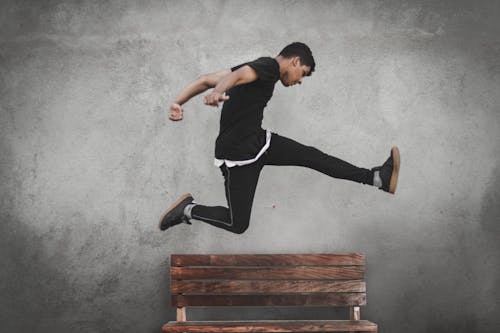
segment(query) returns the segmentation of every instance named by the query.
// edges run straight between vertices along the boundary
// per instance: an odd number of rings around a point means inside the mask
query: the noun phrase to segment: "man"
[[[302,43],[296,42],[287,46],[274,58],[264,57],[221,71],[201,76],[185,88],[170,108],[169,118],[175,122],[183,119],[182,105],[194,96],[203,92],[210,88],[214,88],[204,99],[204,104],[218,107],[219,103],[223,103],[220,122],[220,131],[215,148],[215,165],[221,169],[225,182],[225,191],[228,207],[219,206],[211,207],[198,204],[190,194],[183,195],[164,213],[160,220],[160,229],[164,230],[184,222],[190,224],[192,218],[232,232],[240,234],[247,230],[250,221],[251,209],[259,176],[264,165],[293,165],[311,168],[332,177],[349,180],[364,184],[373,185],[387,192],[394,194],[397,184],[400,161],[398,147],[392,147],[390,158],[381,166],[370,169],[360,168],[318,150],[261,128],[264,108],[273,94],[275,84],[279,79],[285,87],[301,84],[305,76],[310,76],[315,69],[315,62],[309,47]]]

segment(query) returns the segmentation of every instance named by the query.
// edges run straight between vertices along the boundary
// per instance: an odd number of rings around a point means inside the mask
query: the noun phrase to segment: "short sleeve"
[[[253,68],[257,74],[258,78],[262,81],[272,82],[276,82],[279,78],[279,65],[276,60],[270,57],[262,57],[253,61],[242,64],[231,68],[232,72],[243,66],[247,65]]]
[[[234,71],[240,68],[241,67],[242,67],[248,63],[244,63],[239,65],[238,65],[231,68],[231,71]]]

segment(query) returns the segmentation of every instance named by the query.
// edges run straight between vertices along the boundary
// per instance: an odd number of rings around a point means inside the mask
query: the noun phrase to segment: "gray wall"
[[[389,2],[223,1],[115,1],[111,2],[3,1],[0,6],[0,177],[1,209],[0,332],[158,332],[162,324],[176,316],[169,304],[168,285],[169,254],[176,253],[259,253],[366,252],[368,260],[368,303],[361,316],[378,323],[382,332],[498,332],[500,305],[499,237],[500,233],[500,2],[414,1]],[[265,55],[274,56],[289,42],[304,41],[312,48],[318,70],[301,85],[285,89],[279,82],[266,112],[264,126],[366,168],[382,163],[395,143],[401,148],[403,165],[397,196],[391,196],[371,187],[334,179],[304,168],[265,167],[257,190],[250,227],[244,235],[234,235],[197,222],[162,233],[156,228],[159,215],[178,195],[191,191],[199,203],[224,204],[223,178],[212,162],[213,146],[218,130],[218,110],[204,106],[200,95],[186,104],[184,122],[168,122],[166,109],[181,88],[202,73],[219,70]],[[232,311],[196,309],[187,312],[192,319],[232,318],[329,318],[332,312],[341,317],[347,312],[324,309],[305,311],[243,308]]]

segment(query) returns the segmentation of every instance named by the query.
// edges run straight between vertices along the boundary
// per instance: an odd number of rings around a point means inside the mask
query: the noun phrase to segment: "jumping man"
[[[397,146],[391,149],[390,157],[382,165],[370,169],[360,168],[342,160],[324,153],[313,147],[304,145],[275,133],[262,129],[263,111],[273,94],[275,84],[279,79],[285,87],[301,84],[305,76],[311,76],[315,69],[315,62],[309,47],[302,43],[296,42],[287,46],[275,57],[264,57],[224,70],[201,76],[186,87],[170,107],[169,119],[176,121],[183,120],[183,110],[181,106],[191,98],[211,88],[215,88],[203,98],[205,104],[217,107],[223,102],[220,121],[220,130],[215,146],[215,165],[220,168],[224,179],[227,207],[219,206],[207,206],[196,203],[190,194],[183,194],[160,218],[160,229],[164,230],[181,223],[191,224],[190,220],[195,219],[238,234],[248,229],[254,196],[260,173],[264,165],[300,166],[310,168],[332,177],[375,186],[384,191],[394,194],[396,189],[400,164],[399,152]]]

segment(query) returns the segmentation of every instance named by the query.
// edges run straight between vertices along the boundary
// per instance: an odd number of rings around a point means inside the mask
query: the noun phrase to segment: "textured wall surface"
[[[169,304],[168,269],[170,253],[260,253],[365,252],[368,260],[368,304],[361,317],[378,323],[382,332],[498,332],[500,307],[500,6],[499,1],[312,1],[84,1],[2,1],[0,5],[0,290],[0,332],[158,332],[162,324],[176,316]],[[214,142],[218,132],[218,110],[203,105],[201,95],[186,103],[184,122],[168,122],[166,108],[184,86],[201,74],[222,69],[263,56],[275,56],[288,42],[303,41],[311,47],[317,63],[316,72],[301,85],[287,88],[278,83],[264,116],[265,127],[363,167],[374,167],[385,160],[393,143],[401,148],[403,165],[397,196],[391,196],[372,187],[330,178],[306,168],[265,167],[257,189],[250,228],[242,235],[235,235],[198,222],[161,233],[156,223],[163,210],[181,194],[190,191],[200,203],[225,204],[222,175],[212,163]],[[346,311],[242,308],[231,311],[196,309],[187,312],[192,319],[227,318],[329,318],[331,314],[346,315]]]

